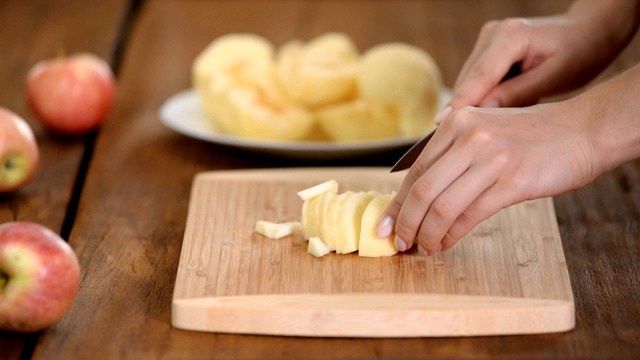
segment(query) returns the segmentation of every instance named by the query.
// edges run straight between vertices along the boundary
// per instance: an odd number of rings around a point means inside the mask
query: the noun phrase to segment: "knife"
[[[395,163],[390,172],[392,173],[404,170],[409,168],[414,163],[433,136],[437,128],[436,128],[431,131],[425,136],[417,142]],[[514,63],[505,75],[500,81],[503,82],[516,76],[521,73],[521,63]]]
[[[433,136],[437,128],[436,128],[431,131],[425,136],[417,142],[396,162],[392,168],[390,172],[392,173],[404,170],[409,168],[415,161],[421,153],[424,148]]]

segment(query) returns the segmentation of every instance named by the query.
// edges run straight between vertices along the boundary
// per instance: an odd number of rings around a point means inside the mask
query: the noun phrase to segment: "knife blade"
[[[433,136],[437,128],[431,131],[425,136],[413,145],[394,165],[391,169],[390,173],[401,171],[409,168],[415,161],[421,153],[424,148]]]
[[[393,166],[390,171],[392,173],[404,170],[409,168],[414,163],[433,136],[437,128],[431,131],[425,136],[420,140],[413,145]],[[505,75],[501,80],[501,82],[508,80],[517,76],[521,74],[521,63],[517,62],[519,63],[514,63]]]

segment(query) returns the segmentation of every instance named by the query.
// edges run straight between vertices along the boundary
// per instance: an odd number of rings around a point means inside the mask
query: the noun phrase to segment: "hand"
[[[604,69],[626,44],[633,34],[638,23],[635,15],[638,6],[633,2],[608,2],[578,1],[567,13],[557,16],[525,19],[517,18],[488,22],[482,29],[474,49],[464,65],[453,88],[452,100],[449,105],[453,110],[466,106],[497,107],[523,106],[534,104],[542,97],[560,93],[582,86]],[[501,81],[513,64],[519,64],[521,69],[520,75],[506,81]]]
[[[377,235],[382,238],[389,236],[395,227],[397,249],[404,251],[417,242],[421,254],[432,254],[436,251],[449,249],[479,223],[505,207],[527,200],[556,195],[589,183],[602,172],[590,135],[585,129],[589,128],[582,119],[590,118],[585,114],[589,110],[567,101],[561,103],[540,105],[521,109],[485,109],[466,107],[455,111],[445,119],[421,155],[408,172],[394,200],[382,216]]]

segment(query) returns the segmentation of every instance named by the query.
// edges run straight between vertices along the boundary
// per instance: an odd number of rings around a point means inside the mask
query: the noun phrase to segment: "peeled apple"
[[[192,82],[205,115],[221,133],[253,139],[281,141],[327,141],[342,142],[379,140],[401,136],[417,137],[434,128],[433,120],[439,101],[442,78],[436,63],[427,52],[415,46],[399,42],[376,45],[361,54],[352,39],[345,33],[329,32],[307,41],[296,39],[289,40],[276,49],[266,38],[253,34],[227,34],[212,41],[195,59],[192,65]]]

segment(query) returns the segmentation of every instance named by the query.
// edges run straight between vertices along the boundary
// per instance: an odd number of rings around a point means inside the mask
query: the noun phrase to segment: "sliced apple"
[[[338,182],[334,180],[330,180],[300,191],[296,194],[304,201],[302,209],[301,222],[304,239],[308,239],[313,236],[320,236],[320,228],[321,224],[318,219],[318,214],[319,196],[325,192],[329,192],[333,194],[336,194],[338,190]]]
[[[262,220],[258,220],[256,224],[255,231],[269,238],[274,239],[278,239],[292,234],[296,232],[301,230],[301,222],[290,222],[278,223]]]
[[[308,200],[321,194],[325,192],[329,191],[335,194],[338,190],[339,185],[337,181],[332,179],[306,189],[297,192],[297,195],[304,201]]]
[[[377,238],[376,231],[377,223],[383,211],[392,200],[391,194],[385,194],[383,195],[377,195],[367,206],[362,216],[359,246],[359,255],[365,257],[373,257],[390,256],[395,255],[398,251],[394,244],[394,234],[384,239]]]
[[[334,239],[329,239],[326,229],[327,221],[326,214],[327,216],[327,209],[331,200],[337,196],[335,193],[329,192],[324,192],[318,196],[318,203],[314,217],[317,224],[318,237],[320,237],[326,246],[332,251],[336,250],[335,245],[332,241]]]
[[[336,244],[336,252],[340,254],[344,254],[353,252],[359,249],[361,226],[362,217],[365,209],[372,200],[379,194],[375,192],[360,192],[353,193],[349,196],[344,198],[338,205],[339,209],[337,213],[336,229],[340,236],[341,241]]]
[[[344,234],[340,232],[337,226],[338,217],[340,216],[340,202],[346,197],[350,196],[353,192],[349,191],[338,195],[330,195],[327,200],[323,218],[323,222],[321,228],[321,238],[326,245],[332,250],[336,250],[340,247]]]

